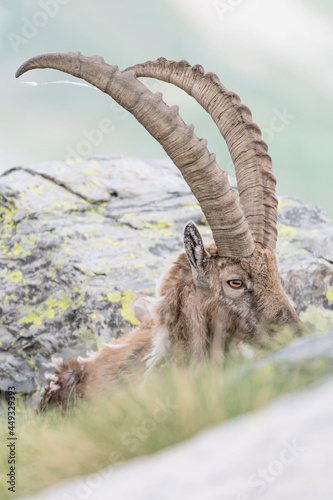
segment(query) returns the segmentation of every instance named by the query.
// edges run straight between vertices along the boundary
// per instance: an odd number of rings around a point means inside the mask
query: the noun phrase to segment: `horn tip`
[[[15,78],[19,78],[23,74],[28,71],[35,68],[44,68],[48,67],[46,63],[55,60],[60,57],[64,57],[68,59],[74,59],[78,58],[83,57],[81,51],[72,51],[67,53],[48,53],[35,56],[29,59],[22,64],[18,69],[15,74]]]
[[[15,78],[19,78],[21,76],[30,69],[29,64],[30,60],[22,64],[18,69],[15,74]]]

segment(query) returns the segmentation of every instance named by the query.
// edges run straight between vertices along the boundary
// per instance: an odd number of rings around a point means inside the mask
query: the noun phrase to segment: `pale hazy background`
[[[278,193],[292,196],[322,206],[333,217],[332,185],[333,181],[333,2],[329,0],[100,0],[85,2],[81,0],[0,1],[1,57],[1,115],[0,134],[1,154],[0,173],[11,167],[51,159],[65,159],[75,151],[79,157],[100,154],[116,154],[146,158],[165,157],[164,151],[133,118],[113,104],[110,98],[90,88],[64,84],[36,86],[23,85],[21,81],[48,82],[76,79],[52,70],[43,70],[27,73],[18,81],[13,78],[17,67],[29,57],[46,52],[80,50],[86,55],[100,54],[109,62],[122,68],[161,56],[171,59],[187,59],[192,64],[201,63],[207,71],[215,71],[227,88],[239,94],[243,102],[249,106],[268,143],[278,184]],[[184,120],[195,124],[197,135],[209,139],[209,149],[216,154],[221,167],[233,173],[229,155],[213,122],[194,100],[178,89],[158,82],[147,81],[152,89],[162,91],[168,104],[179,103]],[[113,122],[98,145],[86,141],[92,129],[98,129],[105,118]]]

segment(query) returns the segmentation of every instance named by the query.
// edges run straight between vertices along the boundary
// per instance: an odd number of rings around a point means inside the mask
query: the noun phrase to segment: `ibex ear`
[[[186,224],[184,231],[184,241],[185,251],[191,265],[194,279],[200,284],[204,284],[203,272],[206,266],[209,256],[209,255],[204,246],[202,238],[196,225],[191,221]]]

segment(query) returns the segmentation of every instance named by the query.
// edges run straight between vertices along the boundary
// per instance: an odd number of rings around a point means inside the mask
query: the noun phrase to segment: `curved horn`
[[[186,61],[169,61],[164,58],[160,58],[156,61],[151,61],[133,66],[123,71],[134,70],[137,77],[151,77],[174,84],[195,98],[198,102],[210,115],[218,127],[228,146],[234,164],[241,203],[255,242],[266,248],[275,249],[277,236],[277,200],[275,194],[276,181],[272,169],[272,161],[267,152],[268,148],[266,143],[262,140],[260,128],[253,122],[251,113],[248,107],[242,104],[238,95],[227,90],[214,73],[205,73],[201,65],[192,66]]]
[[[132,114],[162,146],[181,172],[197,199],[212,230],[219,256],[245,257],[252,255],[254,248],[254,242],[243,212],[234,192],[229,185],[226,172],[221,171],[215,160],[215,155],[209,153],[206,140],[198,139],[193,132],[193,125],[187,126],[178,114],[178,106],[169,107],[163,102],[161,93],[152,94],[136,77],[134,72],[128,71],[123,73],[119,71],[117,66],[111,66],[105,63],[104,59],[98,56],[86,57],[78,52],[39,55],[29,60],[18,69],[16,77],[32,69],[39,68],[53,68],[83,79],[90,83],[109,95]]]

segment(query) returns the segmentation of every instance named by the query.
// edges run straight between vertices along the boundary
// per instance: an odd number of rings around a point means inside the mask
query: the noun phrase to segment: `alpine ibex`
[[[185,252],[180,255],[163,278],[151,306],[151,310],[139,326],[103,348],[90,359],[58,360],[55,373],[49,376],[40,405],[41,410],[48,404],[64,404],[73,399],[74,395],[85,396],[138,369],[147,370],[166,358],[175,359],[180,351],[195,362],[210,356],[216,359],[222,359],[232,339],[250,343],[260,339],[276,325],[287,325],[297,330],[301,329],[301,322],[288,300],[280,284],[275,250],[277,234],[277,203],[272,163],[258,126],[253,123],[250,110],[242,104],[238,96],[226,90],[214,73],[206,73],[200,65],[192,66],[186,61],[175,62],[162,59],[137,65],[122,71],[105,63],[101,56],[85,57],[79,52],[40,55],[31,59],[18,68],[17,77],[34,68],[54,68],[83,79],[109,95],[133,115],[162,146],[181,172],[199,202],[212,231],[214,243],[204,246],[200,233],[192,221],[187,224],[184,231]],[[206,146],[208,141],[195,137],[193,125],[186,125],[178,114],[178,107],[165,105],[160,93],[153,94],[136,77],[152,77],[173,83],[195,98],[212,117],[227,143],[235,167],[240,201],[229,184],[227,174],[217,166],[214,154],[210,154]]]

